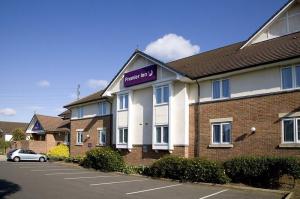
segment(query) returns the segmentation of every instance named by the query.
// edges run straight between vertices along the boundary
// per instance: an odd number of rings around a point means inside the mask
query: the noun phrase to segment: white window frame
[[[105,101],[101,101],[100,103],[99,101],[98,108],[99,112],[99,116],[102,116],[107,115],[107,110],[108,106],[107,108],[107,102]]]
[[[287,66],[281,67],[280,71],[281,85],[281,90],[285,90],[283,91],[290,90],[298,89],[300,88],[300,84],[299,86],[297,86],[296,77],[297,79],[296,74],[296,67],[300,67],[300,65],[289,65],[291,66]],[[282,73],[283,69],[287,69],[285,68],[291,68],[292,70],[292,88],[283,88],[283,77]]]
[[[126,127],[121,127],[123,128],[118,128],[118,134],[117,141],[118,139],[118,144],[128,144],[128,128]],[[127,142],[125,142],[125,137],[124,134],[125,136],[124,131],[125,129],[127,129]],[[123,142],[120,142],[120,138],[119,140],[120,136],[120,130],[122,130],[122,134]]]
[[[222,79],[218,79],[212,80],[211,85],[212,91],[211,96],[213,100],[227,99],[231,98],[231,83],[230,78],[224,78]],[[219,81],[220,83],[220,89],[219,87],[220,97],[218,98],[214,98],[214,88],[213,86],[215,81]],[[228,83],[229,87],[228,89],[229,95],[228,97],[224,97],[223,94],[223,86],[222,82],[225,80],[228,80],[229,84]]]
[[[221,145],[232,144],[232,123],[230,122],[214,122],[216,123],[211,123],[211,143],[214,145]],[[230,142],[223,142],[223,125],[227,125],[229,124],[230,126]],[[214,142],[214,125],[219,125],[220,127],[220,142]]]
[[[155,105],[160,105],[169,104],[170,91],[170,87],[168,83],[167,85],[161,85],[155,86]],[[167,97],[168,101],[166,102],[164,102],[164,97],[165,99],[164,92],[164,88],[168,88],[169,97],[168,95]],[[161,102],[159,104],[156,99],[157,99],[157,92],[160,87],[161,93],[160,92],[161,96],[161,100],[160,98]]]
[[[79,119],[83,118],[84,114],[84,110],[83,106],[79,106],[81,107],[77,107],[77,118]]]
[[[282,134],[281,132],[282,140],[282,144],[288,144],[295,143],[300,144],[300,141],[298,135],[298,119],[300,122],[300,118],[299,117],[296,117],[292,118],[283,118],[282,121]],[[293,121],[294,125],[294,141],[284,141],[284,121],[288,121],[289,120]]]
[[[107,141],[107,133],[105,128],[100,128],[102,129],[98,129],[98,144],[102,146],[105,146]],[[104,134],[105,138],[105,142],[102,142],[102,134]]]
[[[82,145],[83,143],[83,131],[81,130],[77,130],[76,133],[76,144],[78,145]],[[79,140],[79,134],[81,134],[81,139],[79,143]]]
[[[156,125],[155,128],[155,144],[160,145],[168,145],[169,143],[169,134],[170,136],[169,131],[169,126],[167,125]],[[164,142],[164,131],[163,131],[166,126],[168,129],[168,141],[166,142]],[[161,142],[157,142],[157,128],[160,128],[161,130]]]
[[[128,110],[129,102],[129,93],[121,93],[123,94],[119,94],[118,97],[118,110],[121,111]],[[127,107],[125,107],[126,97],[124,96],[127,96]],[[122,96],[122,101],[123,107],[121,107],[121,98]]]

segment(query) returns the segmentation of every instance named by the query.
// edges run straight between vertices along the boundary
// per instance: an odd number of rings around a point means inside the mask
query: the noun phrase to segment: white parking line
[[[152,191],[161,189],[165,189],[168,188],[183,185],[181,184],[174,184],[176,185],[172,185],[160,187],[149,189],[139,191],[126,193],[128,195],[130,195],[140,193]]]
[[[144,179],[142,180],[137,180],[123,181],[112,182],[104,183],[94,184],[90,184],[90,186],[94,186],[105,185],[116,184],[125,183],[134,182],[145,181],[148,179]]]
[[[35,166],[30,166],[18,167],[21,168],[36,168],[40,167],[41,168],[56,168],[54,167],[58,168],[63,166],[57,166],[59,165],[55,166],[41,165],[37,165]]]
[[[70,173],[48,173],[43,175],[49,175],[47,176],[52,175],[69,175],[73,174],[74,175],[79,174],[83,174],[94,173],[92,172],[76,172],[78,173],[72,172],[68,172]]]
[[[59,171],[62,170],[60,171],[69,170],[80,170],[78,169],[39,169],[37,170],[30,170],[33,171]]]
[[[114,176],[97,176],[83,177],[78,177],[64,178],[66,180],[70,180],[83,179],[87,179],[100,178],[113,177],[117,177],[120,175],[116,175]]]
[[[228,189],[223,189],[225,190],[222,190],[218,192],[212,194],[199,198],[200,199],[205,199],[215,195],[219,194],[223,192],[228,191]]]

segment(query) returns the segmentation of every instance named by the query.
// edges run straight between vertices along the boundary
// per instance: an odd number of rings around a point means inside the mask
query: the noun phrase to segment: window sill
[[[118,112],[123,112],[128,111],[128,107],[127,109],[120,109],[116,111]]]
[[[280,144],[279,147],[280,148],[300,148],[300,143],[282,143],[284,144]]]
[[[162,103],[158,104],[154,104],[154,107],[157,107],[169,105],[169,103]]]
[[[209,148],[233,148],[233,144],[211,144],[210,143]]]

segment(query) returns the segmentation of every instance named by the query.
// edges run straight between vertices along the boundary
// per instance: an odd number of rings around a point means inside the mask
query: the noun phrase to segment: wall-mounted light
[[[90,135],[88,134],[85,136],[88,138],[90,138]]]
[[[251,131],[253,134],[256,130],[256,128],[255,127],[251,127]]]

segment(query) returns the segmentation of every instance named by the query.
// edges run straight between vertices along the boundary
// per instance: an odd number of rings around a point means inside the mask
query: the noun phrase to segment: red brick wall
[[[98,141],[98,132],[97,128],[106,128],[107,138],[106,136],[107,145],[111,145],[110,141],[111,139],[111,116],[104,116],[102,117],[98,117],[86,119],[75,120],[71,120],[71,125],[70,144],[70,148],[71,156],[82,155],[84,155],[86,151],[91,150],[89,149],[94,148],[99,144]],[[76,145],[76,141],[77,135],[76,129],[84,129],[83,136],[84,140],[83,145]],[[88,147],[89,142],[92,146],[93,147]],[[87,134],[91,137],[87,139]]]
[[[285,149],[277,147],[281,142],[281,121],[278,116],[279,113],[286,113],[300,111],[300,91],[295,92],[283,93],[280,94],[240,99],[223,101],[219,102],[205,103],[198,105],[200,109],[200,121],[199,125],[200,131],[200,157],[204,157],[216,160],[225,160],[240,155],[265,155],[288,156],[296,156],[300,157],[300,148],[294,148],[290,149],[284,148]],[[209,120],[219,118],[226,118],[229,117],[233,117],[232,128],[232,139],[234,147],[232,148],[209,148],[211,137],[211,126]],[[196,132],[194,126],[194,119],[195,105],[190,105],[190,144],[189,154],[192,155],[196,147],[192,145]],[[252,134],[250,130],[252,126],[256,128],[256,132]]]
[[[130,153],[127,149],[123,149],[122,148],[121,153],[126,163],[130,165],[148,165],[152,163],[156,160],[166,155],[170,155],[169,151],[164,150],[160,150],[157,152],[154,151],[156,150],[152,150],[152,145],[143,145],[147,147],[147,152],[143,152],[143,146],[141,145],[134,145],[133,148]],[[186,148],[188,147],[180,146],[175,146],[173,151],[172,154],[173,155],[184,157],[186,152]]]

